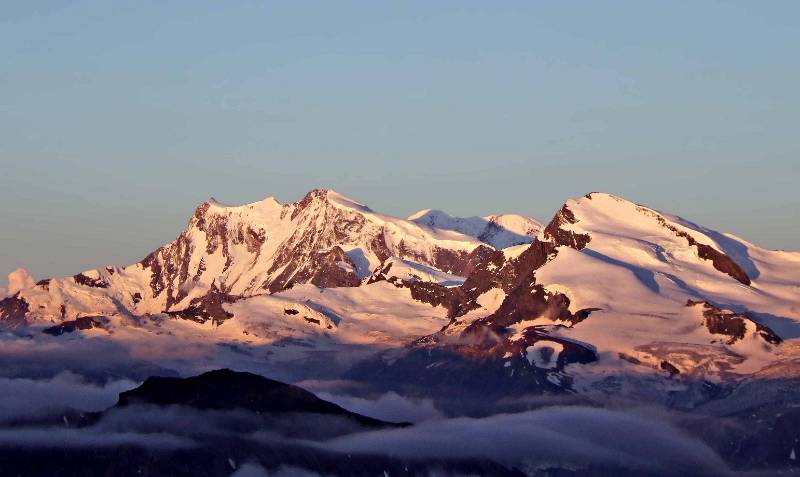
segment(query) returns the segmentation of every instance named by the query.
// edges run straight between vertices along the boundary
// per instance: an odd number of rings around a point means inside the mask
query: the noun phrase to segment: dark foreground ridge
[[[368,476],[383,475],[481,475],[505,477],[521,477],[526,474],[492,461],[464,458],[440,458],[404,459],[386,455],[341,453],[327,449],[324,441],[341,435],[410,425],[389,423],[348,411],[298,387],[250,373],[222,369],[187,378],[149,377],[140,387],[120,394],[118,405],[98,413],[67,411],[49,417],[20,421],[5,430],[21,437],[0,439],[0,475],[85,477],[128,476],[159,476],[226,477],[233,475],[262,475],[248,473],[244,466],[258,466],[271,475],[276,472],[280,475]],[[24,439],[30,433],[55,436],[52,440],[42,437],[40,443]],[[349,427],[342,421],[354,421]]]
[[[162,377],[150,377],[140,387],[119,394],[118,408],[133,405],[157,405],[161,406],[178,405],[205,410],[230,410],[241,409],[261,414],[309,413],[345,417],[353,420],[364,426],[375,427],[392,426],[392,424],[351,412],[337,405],[319,398],[312,393],[299,387],[270,379],[251,373],[221,369],[204,373],[198,376],[186,378]]]
[[[221,477],[252,475],[270,475],[371,476],[452,476],[473,475],[507,477],[539,476],[625,477],[642,475],[642,469],[627,468],[624,463],[599,463],[561,466],[542,462],[538,467],[523,470],[487,459],[448,457],[403,457],[382,453],[338,452],[325,444],[329,438],[366,431],[376,438],[381,438],[373,425],[397,426],[349,412],[302,389],[253,374],[222,369],[187,378],[150,377],[136,389],[122,393],[116,406],[90,417],[78,412],[59,414],[50,422],[41,421],[21,422],[7,430],[6,438],[0,440],[0,475],[85,477],[126,476],[164,476]],[[668,477],[686,474],[670,469],[648,469],[647,475]],[[356,419],[366,426],[341,427],[342,417]],[[32,434],[42,434],[41,444],[25,439]],[[713,475],[700,469],[690,475]],[[453,435],[453,445],[458,445],[458,435]],[[21,440],[9,439],[16,432]]]

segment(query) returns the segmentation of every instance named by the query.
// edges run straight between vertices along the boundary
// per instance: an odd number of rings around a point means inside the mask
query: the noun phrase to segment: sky
[[[579,2],[475,2],[469,1],[347,2],[63,1],[3,2],[0,18],[0,275],[24,266],[37,278],[72,274],[102,265],[133,263],[179,234],[197,205],[209,197],[235,205],[273,196],[284,202],[297,200],[312,187],[332,188],[383,212],[404,217],[422,208],[439,208],[456,215],[522,213],[547,221],[567,198],[603,190],[768,247],[800,251],[799,153],[800,149],[800,3],[795,1]]]

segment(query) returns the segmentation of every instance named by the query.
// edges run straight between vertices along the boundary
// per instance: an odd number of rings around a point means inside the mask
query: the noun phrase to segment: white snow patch
[[[561,343],[547,340],[538,340],[531,346],[526,347],[526,357],[529,363],[539,368],[548,369],[554,368],[557,364],[557,360],[564,347]]]

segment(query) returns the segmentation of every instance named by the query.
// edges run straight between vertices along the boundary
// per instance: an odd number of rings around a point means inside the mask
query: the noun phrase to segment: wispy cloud
[[[4,292],[8,295],[14,295],[17,291],[34,286],[35,282],[33,278],[28,271],[22,268],[19,268],[8,274],[8,285]],[[0,291],[2,291],[1,287]]]
[[[183,448],[195,445],[192,441],[178,436],[166,434],[145,434],[96,432],[93,428],[83,429],[75,429],[43,427],[39,428],[28,428],[0,429],[0,445],[12,445],[16,447],[57,448],[61,449],[130,446],[150,447],[159,449],[172,448]]]
[[[245,463],[230,476],[233,477],[324,477],[323,474],[320,474],[296,467],[290,466],[281,466],[276,469],[269,471],[257,464],[251,463]]]
[[[431,399],[414,399],[405,397],[393,392],[385,393],[374,399],[344,395],[333,394],[326,392],[319,392],[318,397],[337,404],[353,412],[390,422],[410,422],[415,423],[445,417],[435,406]]]

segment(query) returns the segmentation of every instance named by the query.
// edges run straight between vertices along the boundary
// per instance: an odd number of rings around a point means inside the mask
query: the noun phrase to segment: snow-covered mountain
[[[483,217],[472,217],[464,218],[451,216],[443,211],[431,209],[424,209],[409,216],[408,220],[434,229],[451,230],[473,237],[496,248],[501,249],[516,245],[532,242],[534,238],[542,232],[544,226],[534,218],[513,214],[490,215]]]
[[[207,363],[245,363],[247,368],[365,380],[372,382],[414,382],[416,386],[473,386],[502,394],[511,390],[613,392],[625,383],[643,383],[638,389],[674,391],[675,382],[726,382],[748,376],[788,358],[800,333],[800,253],[768,251],[735,237],[600,192],[567,201],[545,228],[530,218],[504,215],[460,220],[428,209],[405,220],[386,216],[330,190],[313,190],[297,203],[282,204],[273,198],[234,208],[210,200],[200,205],[179,237],[134,265],[91,270],[66,278],[43,280],[0,301],[0,322],[10,328],[40,330],[63,341],[88,336],[123,344],[131,355],[152,356],[135,350],[191,349]],[[168,353],[159,365],[190,366],[179,354]]]
[[[779,353],[783,341],[800,337],[800,254],[764,250],[731,235],[717,233],[676,216],[663,214],[608,194],[595,193],[566,202],[545,229],[542,238],[529,246],[513,247],[488,254],[459,287],[403,282],[416,298],[447,309],[451,322],[441,330],[418,340],[399,357],[393,353],[386,367],[368,371],[365,376],[393,380],[411,372],[419,382],[436,383],[478,364],[483,370],[474,384],[487,383],[487,372],[499,381],[522,380],[533,388],[566,386],[587,392],[607,390],[608,379],[618,380],[620,376],[650,376],[656,373],[698,381],[719,380],[755,372],[786,357]]]
[[[313,190],[297,203],[282,204],[271,197],[255,203],[232,207],[222,205],[212,199],[200,205],[178,238],[150,254],[140,262],[126,267],[107,267],[83,272],[69,278],[44,280],[35,287],[24,291],[17,299],[34,305],[26,313],[27,318],[63,320],[81,315],[121,312],[137,315],[190,310],[200,322],[205,318],[224,319],[224,312],[204,309],[214,296],[246,297],[282,291],[298,284],[310,283],[322,288],[357,286],[379,266],[391,257],[456,275],[466,275],[482,254],[490,248],[476,238],[453,231],[421,226],[416,223],[376,213],[365,206],[330,190]]]

